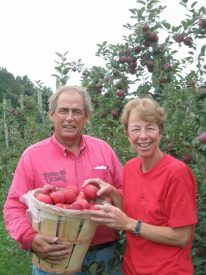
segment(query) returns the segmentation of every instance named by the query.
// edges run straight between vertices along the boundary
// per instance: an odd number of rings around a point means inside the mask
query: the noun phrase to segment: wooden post
[[[9,146],[9,137],[8,130],[8,126],[6,122],[6,109],[5,111],[6,107],[5,109],[6,105],[6,99],[4,99],[3,102],[3,121],[4,127],[5,143],[7,149]]]
[[[42,93],[41,89],[38,89],[37,93],[38,91],[38,105],[40,109],[41,112],[42,110]]]

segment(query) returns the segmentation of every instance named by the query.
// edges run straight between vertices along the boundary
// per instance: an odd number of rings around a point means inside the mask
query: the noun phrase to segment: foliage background
[[[85,132],[108,141],[117,153],[123,164],[134,155],[124,135],[120,120],[122,108],[129,98],[139,96],[148,96],[153,97],[163,105],[167,112],[167,123],[162,142],[162,149],[166,152],[187,163],[195,175],[197,181],[198,197],[198,212],[199,222],[196,227],[192,253],[196,275],[205,275],[206,265],[206,168],[206,144],[199,141],[198,136],[206,131],[206,92],[204,88],[206,84],[206,67],[205,52],[206,24],[200,24],[200,19],[205,19],[206,15],[205,7],[196,8],[197,1],[182,0],[179,4],[185,7],[186,15],[179,26],[173,26],[160,16],[164,8],[159,1],[152,0],[146,1],[139,0],[135,8],[130,10],[134,24],[124,24],[131,34],[124,37],[124,43],[115,45],[110,44],[106,41],[98,45],[97,55],[105,61],[105,67],[97,67],[85,68],[81,60],[69,62],[67,58],[67,53],[57,53],[57,58],[54,75],[57,85],[69,84],[69,76],[71,71],[81,73],[81,82],[88,90],[92,98],[94,109],[94,113],[90,122],[86,127]],[[52,130],[47,115],[47,100],[52,91],[40,82],[32,83],[27,76],[16,78],[4,68],[0,68],[0,123],[1,127],[0,136],[0,194],[1,198],[0,205],[2,209],[18,159],[23,151],[27,146],[51,135]],[[4,227],[2,211],[0,213],[0,274],[8,275],[16,274],[31,275],[31,255],[24,251],[20,251],[16,243],[9,238]],[[177,34],[187,41],[177,42]],[[97,270],[93,266],[89,274],[96,274]],[[180,58],[178,54],[181,48],[185,54]],[[11,257],[14,262],[11,266]]]

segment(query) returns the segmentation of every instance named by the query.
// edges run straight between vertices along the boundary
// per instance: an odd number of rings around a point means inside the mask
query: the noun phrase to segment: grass
[[[32,273],[32,266],[31,255],[29,252],[20,250],[17,243],[15,241],[11,240],[4,226],[3,216],[1,210],[0,217],[0,275],[18,275],[16,274],[25,275],[31,275]]]

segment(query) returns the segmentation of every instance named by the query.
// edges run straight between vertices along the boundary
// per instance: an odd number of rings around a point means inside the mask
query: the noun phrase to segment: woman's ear
[[[132,144],[131,140],[128,134],[127,137],[130,144]]]

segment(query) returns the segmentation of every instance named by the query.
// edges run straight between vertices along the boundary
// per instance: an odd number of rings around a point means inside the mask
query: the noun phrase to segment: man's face
[[[84,126],[88,120],[88,116],[86,116],[84,108],[84,104],[82,96],[78,92],[74,91],[65,91],[60,95],[58,99],[56,108],[54,112],[50,112],[49,115],[50,119],[53,123],[56,137],[63,145],[68,143],[77,141],[78,142],[81,136]]]

